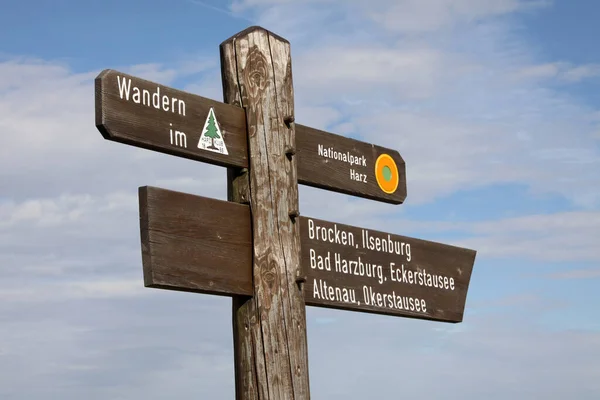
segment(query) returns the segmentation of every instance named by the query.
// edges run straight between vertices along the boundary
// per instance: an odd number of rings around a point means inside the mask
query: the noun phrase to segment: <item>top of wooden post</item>
[[[255,31],[264,31],[267,35],[275,38],[282,42],[290,44],[288,40],[264,28],[260,26],[251,26],[238,33],[237,33],[221,43],[221,46],[237,38],[244,37],[251,33]]]

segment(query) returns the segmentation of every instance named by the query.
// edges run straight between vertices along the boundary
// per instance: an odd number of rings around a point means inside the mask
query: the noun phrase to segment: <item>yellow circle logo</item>
[[[395,192],[399,183],[399,175],[397,165],[391,156],[387,154],[381,154],[377,159],[375,165],[375,174],[377,182],[381,190],[387,194],[391,194]]]

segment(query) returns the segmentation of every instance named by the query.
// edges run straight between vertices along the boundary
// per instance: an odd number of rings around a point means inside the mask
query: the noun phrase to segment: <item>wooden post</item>
[[[224,102],[245,107],[248,136],[248,170],[228,170],[228,200],[250,204],[253,236],[253,276],[254,296],[250,298],[233,297],[233,314],[236,399],[241,400],[309,400],[309,383],[305,307],[302,289],[303,278],[300,263],[300,243],[299,226],[296,222],[298,210],[297,164],[295,153],[294,107],[290,47],[288,41],[260,27],[251,27],[225,41],[220,45]]]

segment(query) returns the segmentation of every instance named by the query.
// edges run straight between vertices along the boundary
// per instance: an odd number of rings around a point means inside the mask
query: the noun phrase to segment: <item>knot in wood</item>
[[[289,115],[284,118],[284,122],[289,129],[291,126],[295,121],[295,117],[293,115]]]
[[[270,269],[268,270],[263,272],[262,276],[263,280],[268,288],[272,290],[274,286],[275,282],[276,274],[274,269]]]
[[[292,221],[293,223],[300,215],[300,214],[299,210],[295,209],[291,209],[288,214]]]
[[[259,273],[258,277],[264,286],[263,287],[269,291],[272,292],[279,290],[279,284],[277,280],[277,267],[278,265],[276,260],[271,257],[270,253],[263,258],[258,262],[259,269]]]
[[[289,160],[290,159],[291,161],[292,156],[296,154],[296,150],[295,146],[289,145],[285,147],[285,153]]]
[[[247,57],[246,65],[243,72],[246,89],[246,95],[248,96],[248,100],[251,104],[262,99],[263,95],[269,83],[268,76],[268,61],[260,49],[255,44],[250,50]]]

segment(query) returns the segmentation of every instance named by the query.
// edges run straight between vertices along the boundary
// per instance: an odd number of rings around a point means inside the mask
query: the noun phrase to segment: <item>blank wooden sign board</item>
[[[406,172],[404,160],[397,151],[296,124],[294,120],[294,104],[289,41],[259,27],[251,27],[220,44],[224,103],[147,81],[115,70],[104,70],[95,80],[96,126],[106,139],[228,168],[228,202],[151,187],[139,188],[141,245],[145,286],[233,297],[233,319],[236,399],[310,399],[305,310],[306,305],[454,323],[462,321],[476,251],[302,216],[298,206],[298,183],[392,204],[400,204],[406,199]]]

